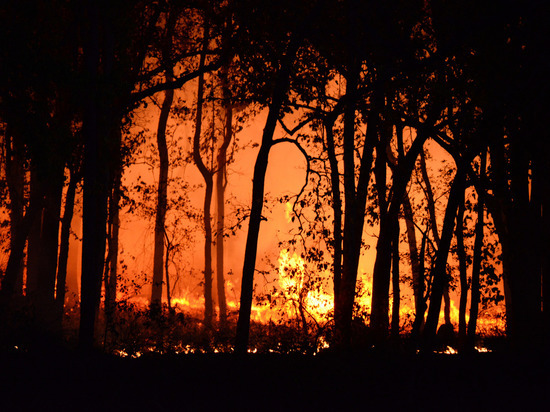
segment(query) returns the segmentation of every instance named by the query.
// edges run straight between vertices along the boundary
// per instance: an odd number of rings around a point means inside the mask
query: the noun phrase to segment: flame
[[[505,319],[493,311],[486,311],[483,315],[481,312],[477,319],[476,330],[477,335],[504,334],[506,329]],[[459,319],[459,310],[452,299],[451,300],[450,316],[452,324],[458,325]],[[466,323],[468,323],[470,318],[468,310],[466,311],[465,316]],[[443,305],[440,314],[440,319],[442,319],[444,315]]]
[[[325,293],[316,288],[305,291],[304,289],[307,275],[305,262],[300,256],[295,253],[291,254],[287,249],[283,249],[280,253],[278,261],[279,265],[278,272],[279,278],[278,282],[281,289],[282,295],[285,299],[285,305],[290,312],[294,312],[294,316],[298,316],[298,306],[301,305],[305,312],[315,319],[316,323],[326,320],[327,316],[334,308],[334,301],[333,296]]]
[[[273,319],[288,318],[298,318],[304,314],[308,321],[314,321],[320,324],[325,323],[330,320],[334,309],[334,296],[324,291],[321,285],[310,282],[311,273],[308,269],[306,262],[296,252],[292,253],[287,249],[283,249],[279,252],[277,272],[278,277],[277,282],[278,288],[274,295],[278,300],[271,306],[267,303],[256,303],[251,306],[251,320],[260,323],[266,323]],[[481,312],[477,322],[477,335],[484,336],[505,334],[505,319],[500,308],[496,307],[489,311]],[[190,293],[185,296],[171,298],[171,304],[179,312],[191,312],[200,318],[204,309],[204,297],[200,296],[196,297]],[[362,284],[358,284],[358,292],[356,298],[356,302],[363,312],[368,314],[371,310],[371,297],[372,283],[364,280]],[[411,326],[406,320],[415,318],[415,310],[402,299],[400,306],[400,312],[401,327],[405,329]],[[143,295],[130,297],[126,300],[144,308],[148,307],[149,299]],[[452,323],[458,328],[459,310],[451,298],[450,316]],[[240,304],[237,300],[227,299],[227,306],[230,311],[237,312]],[[288,214],[291,210],[291,204],[287,202],[286,207]],[[390,318],[392,313],[392,300],[389,304],[389,312]],[[442,306],[440,320],[444,318],[444,307]],[[325,278],[330,278],[330,274],[327,270]],[[469,322],[469,313],[465,317]]]

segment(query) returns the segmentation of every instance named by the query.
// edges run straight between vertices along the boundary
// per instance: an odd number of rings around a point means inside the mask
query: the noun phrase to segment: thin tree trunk
[[[362,155],[358,182],[356,188],[355,159],[355,126],[359,73],[359,63],[355,62],[350,65],[350,72],[347,79],[346,88],[346,104],[344,110],[344,191],[345,207],[343,237],[342,274],[338,297],[335,301],[335,344],[344,347],[351,345],[351,324],[355,294],[358,266],[361,249],[361,245],[368,185],[373,155],[374,144],[377,139],[379,116],[373,104],[369,117],[367,132]]]
[[[109,203],[109,212],[108,225],[109,229],[108,244],[108,254],[106,263],[105,278],[105,305],[106,319],[107,323],[106,327],[110,327],[112,323],[116,302],[118,270],[119,236],[120,219],[119,214],[120,190],[122,170],[122,166],[120,164],[115,173],[115,178],[112,186]]]
[[[66,292],[67,265],[69,252],[70,236],[70,232],[71,224],[74,212],[74,208],[76,188],[80,179],[78,171],[74,170],[75,165],[70,170],[70,179],[65,198],[64,212],[61,223],[61,229],[59,253],[56,289],[56,309],[58,312],[59,321],[62,321]]]
[[[425,306],[424,297],[424,275],[422,267],[419,261],[419,253],[417,247],[416,232],[412,207],[408,193],[405,193],[402,199],[402,209],[405,221],[411,267],[413,283],[413,291],[415,306],[415,321],[413,325],[413,336],[415,331],[414,325],[418,323],[419,329],[423,326]],[[405,155],[403,137],[403,126],[397,123],[396,131],[398,155],[399,159],[404,159]]]
[[[204,278],[204,296],[205,300],[204,321],[205,328],[209,331],[212,327],[213,306],[212,293],[212,240],[211,211],[210,213],[213,188],[213,175],[212,171],[208,170],[203,161],[201,156],[200,137],[201,138],[204,85],[204,74],[201,74],[198,78],[197,105],[194,139],[193,140],[193,158],[205,182],[205,194],[203,206],[203,222],[205,233],[204,258],[205,259]],[[201,71],[205,64],[206,53],[208,34],[207,26],[204,30],[203,51],[201,54],[199,65]]]
[[[158,124],[157,135],[157,145],[159,153],[159,178],[157,194],[157,202],[155,226],[153,274],[150,308],[152,313],[159,312],[161,308],[162,290],[165,247],[165,218],[167,210],[167,194],[169,161],[169,157],[166,139],[166,128],[174,96],[174,90],[169,89],[165,91],[165,97],[162,106]],[[170,71],[167,71],[167,81],[171,81],[173,76]]]
[[[485,193],[483,188],[479,190],[477,208],[477,221],[475,229],[475,236],[472,269],[471,302],[470,309],[470,316],[468,324],[467,347],[468,350],[474,350],[478,314],[480,297],[480,277],[482,257],[482,252],[484,233]],[[481,154],[481,161],[480,172],[482,179],[486,172],[486,151]]]
[[[371,324],[375,337],[381,341],[386,339],[389,326],[389,288],[391,276],[391,244],[395,227],[391,222],[397,219],[404,199],[407,186],[418,155],[423,149],[424,142],[427,138],[426,132],[419,130],[416,138],[406,155],[402,155],[393,171],[392,180],[392,197],[386,212],[381,212],[380,235],[377,244],[377,253],[373,273],[373,288],[372,301]],[[385,190],[382,186],[379,190]]]
[[[373,272],[373,287],[371,321],[371,327],[375,333],[375,338],[381,342],[387,337],[389,322],[389,291],[391,275],[393,234],[395,227],[392,216],[390,216],[388,211],[387,186],[387,146],[390,137],[385,129],[379,133],[380,139],[376,149],[375,172],[376,187],[378,196],[379,214],[379,235],[377,243],[376,257]],[[394,174],[395,181],[397,180]]]
[[[414,215],[408,194],[404,196],[403,205],[403,211],[405,219],[409,249],[409,251],[413,281],[413,291],[415,306],[415,317],[422,320],[420,327],[423,325],[424,307],[424,277],[421,268],[419,252],[417,246],[416,233],[414,223]]]
[[[441,306],[441,302],[447,282],[446,265],[454,230],[457,211],[464,188],[464,173],[460,164],[458,165],[456,174],[452,184],[446,209],[443,225],[441,238],[437,253],[433,276],[428,314],[424,331],[423,350],[428,351],[432,350],[434,346]]]
[[[426,246],[428,234],[424,231],[422,238],[421,245],[419,253],[419,268],[420,278],[422,281],[421,289],[422,293],[419,300],[416,308],[415,319],[413,324],[412,333],[413,340],[418,343],[420,338],[424,330],[425,322],[425,316],[427,308],[427,301],[428,297],[427,294],[424,294],[424,290],[426,289],[424,281],[425,279],[425,264]]]
[[[220,73],[223,91],[225,114],[225,130],[223,142],[219,149],[217,159],[216,186],[217,212],[216,247],[217,292],[218,300],[220,329],[225,329],[227,321],[227,308],[225,290],[224,257],[224,240],[225,218],[225,184],[227,160],[227,150],[233,136],[233,111],[231,103],[231,95],[228,87],[227,70],[225,67]]]
[[[335,307],[340,305],[335,301],[338,299],[342,273],[342,203],[340,187],[340,176],[337,157],[336,156],[333,128],[336,117],[334,114],[333,118],[325,120],[325,126],[327,142],[327,152],[330,165],[331,189],[332,194],[334,218],[333,225],[334,240],[333,243],[333,275]]]
[[[393,292],[392,311],[391,334],[394,339],[399,338],[400,328],[400,274],[399,263],[400,259],[399,252],[399,236],[400,236],[398,215],[393,222],[396,227],[393,229],[392,250],[392,288]]]
[[[166,249],[166,253],[164,262],[165,268],[164,268],[166,283],[166,293],[167,303],[169,311],[169,313],[173,313],[173,310],[171,304],[171,290],[169,272],[169,260],[170,246],[167,241]]]
[[[423,150],[420,155],[420,166],[423,179],[426,186],[426,196],[430,220],[430,224],[435,244],[439,247],[440,240],[435,209],[435,202],[432,188],[427,169],[425,155]],[[451,303],[448,282],[445,287],[443,295],[444,303],[444,314],[445,324],[452,325],[451,318],[450,320]]]
[[[465,209],[464,199],[462,198],[459,205],[455,232],[457,247],[457,254],[459,266],[460,284],[460,298],[459,309],[458,332],[458,337],[460,346],[464,346],[466,335],[466,310],[469,285],[468,287],[467,274],[466,252],[464,242],[464,224],[463,224]]]

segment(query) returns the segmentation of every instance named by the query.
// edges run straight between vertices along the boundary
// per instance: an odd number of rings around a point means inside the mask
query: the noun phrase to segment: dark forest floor
[[[361,352],[341,354],[331,353],[314,356],[292,355],[252,355],[242,358],[227,354],[177,355],[148,355],[135,359],[96,354],[83,356],[74,352],[53,351],[32,353],[19,351],[0,353],[0,411],[43,410],[117,411],[127,410],[170,411],[222,410],[237,411],[287,411],[300,410],[331,411],[366,410],[438,410],[442,411],[513,410],[538,410],[550,402],[550,363],[547,356],[513,356],[504,354],[486,353],[467,356],[455,355],[395,355]]]

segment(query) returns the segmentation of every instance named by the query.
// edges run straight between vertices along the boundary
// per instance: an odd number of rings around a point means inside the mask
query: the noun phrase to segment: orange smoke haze
[[[292,290],[297,280],[286,277],[288,268],[303,272],[303,260],[299,257],[300,249],[293,250],[281,249],[279,244],[289,241],[299,225],[292,221],[292,204],[273,201],[264,208],[258,246],[257,271],[270,271],[270,276],[256,276],[256,294],[267,293],[274,284],[290,304],[298,298]],[[172,209],[167,214],[168,231],[174,231],[171,235],[180,245],[169,266],[171,286],[172,304],[184,310],[200,313],[204,306],[203,289],[201,285],[204,265],[204,239],[200,222],[187,217],[184,210]],[[119,271],[122,287],[117,298],[148,304],[153,264],[154,214],[147,216],[129,206],[121,207],[120,222]],[[234,153],[234,161],[228,165],[226,193],[226,222],[229,226],[236,223],[237,207],[246,215],[251,201],[253,171],[266,114],[265,110],[249,118],[237,134],[237,140],[245,147]],[[266,199],[274,200],[286,195],[294,197],[300,190],[306,177],[306,162],[299,150],[292,144],[282,143],[274,146],[270,153],[265,189]],[[148,109],[139,108],[136,118],[140,120],[133,127],[132,133],[143,131],[146,137],[141,153],[135,153],[133,161],[124,171],[123,184],[129,189],[128,197],[138,199],[142,194],[132,189],[138,180],[156,189],[159,165],[150,162],[158,156],[154,143],[159,108],[151,104]],[[228,308],[235,313],[238,309],[242,269],[248,224],[247,220],[225,239],[225,268]],[[204,193],[204,186],[200,173],[192,162],[174,162],[171,157],[170,178],[177,179],[170,183],[169,194],[172,198],[183,195],[188,197],[187,209],[201,213]],[[367,292],[357,299],[360,306],[370,313],[372,274],[376,253],[378,226],[365,225],[364,238],[367,247],[361,254],[358,277]],[[172,115],[168,125],[167,139],[170,153],[180,152],[187,156],[191,149],[190,139],[194,130],[192,122],[179,120]],[[321,274],[331,286],[322,291],[309,291],[303,303],[310,314],[318,323],[333,309],[332,282],[330,271]],[[427,148],[431,156],[429,168],[430,178],[435,181],[446,165],[453,164],[452,158],[434,142],[427,142]],[[414,320],[414,306],[410,284],[401,281],[401,325]],[[72,243],[69,269],[68,286],[76,293],[80,267],[80,241]],[[441,226],[447,197],[446,187],[434,187],[439,224]],[[266,321],[277,316],[270,308],[259,305],[252,308],[252,318],[258,321]],[[460,290],[458,286],[452,293],[451,318],[454,324],[458,323],[458,301]],[[184,90],[177,91],[179,98],[192,105],[194,85],[192,81]],[[81,236],[81,211],[78,206],[72,228],[77,236]],[[490,326],[482,316],[478,322],[478,330],[495,326],[493,321]],[[408,263],[401,263],[401,274],[410,276]],[[279,126],[274,138],[283,137],[284,133]],[[148,201],[152,204],[157,200],[154,190]],[[407,253],[407,244],[401,242],[401,253]],[[401,220],[401,234],[407,230]],[[179,218],[176,228],[168,227]],[[497,329],[505,329],[501,321]]]

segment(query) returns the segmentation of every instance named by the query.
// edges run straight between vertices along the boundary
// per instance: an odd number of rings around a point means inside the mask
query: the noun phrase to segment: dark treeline
[[[250,336],[252,303],[269,152],[277,144],[292,144],[301,151],[308,164],[305,186],[292,201],[303,239],[322,239],[326,253],[306,241],[306,259],[332,271],[334,310],[327,335],[333,347],[348,348],[356,343],[354,329],[359,263],[367,225],[379,227],[373,275],[371,312],[366,320],[370,343],[386,347],[399,332],[399,283],[410,282],[414,294],[415,314],[411,335],[415,348],[428,351],[435,349],[441,308],[445,308],[445,325],[455,334],[449,315],[451,284],[460,287],[458,346],[473,351],[479,307],[484,299],[499,301],[498,283],[502,277],[506,315],[506,334],[512,347],[522,352],[544,347],[550,338],[549,314],[542,309],[550,294],[548,286],[550,150],[543,119],[548,91],[548,29],[542,2],[423,0],[414,1],[304,0],[268,2],[249,0],[37,1],[14,1],[0,6],[0,119],[2,151],[1,187],[9,256],[1,274],[0,321],[4,338],[23,318],[35,335],[55,341],[62,338],[69,239],[76,192],[82,190],[82,264],[78,345],[85,350],[99,344],[98,317],[102,307],[108,324],[116,311],[118,232],[122,176],[141,140],[130,133],[135,113],[154,97],[162,103],[156,134],[159,170],[155,214],[151,317],[160,316],[163,289],[169,294],[168,260],[171,246],[165,230],[170,162],[166,139],[168,118],[178,112],[194,125],[192,157],[204,180],[205,194],[201,225],[205,232],[204,330],[226,332],[235,325],[234,351],[247,352]],[[224,190],[231,145],[246,108],[267,112],[255,165],[237,325],[228,321],[223,268]],[[453,159],[447,174],[431,182],[428,145],[437,145]],[[197,95],[192,107],[178,107],[173,93],[191,84]],[[217,283],[218,323],[213,295],[213,277]],[[444,197],[444,207],[438,213],[436,192]],[[217,200],[214,226],[211,214],[213,192]],[[450,268],[455,255],[458,262],[457,277]],[[303,330],[308,333],[307,315],[302,311]],[[495,262],[502,263],[502,274],[494,271]],[[23,307],[31,312],[26,318],[20,314]]]

